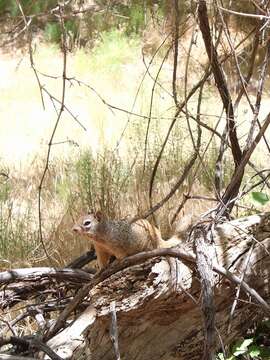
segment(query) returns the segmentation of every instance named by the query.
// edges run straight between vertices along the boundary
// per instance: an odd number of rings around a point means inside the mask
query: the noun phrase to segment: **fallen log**
[[[108,360],[116,359],[115,346],[110,335],[112,304],[117,321],[117,346],[122,359],[134,360],[159,359],[169,360],[176,359],[187,359],[194,360],[202,358],[204,342],[204,332],[201,308],[201,286],[194,252],[183,243],[180,249],[161,249],[146,253],[138,254],[110,266],[103,272],[94,276],[90,283],[82,288],[65,310],[47,335],[50,339],[47,344],[61,357],[75,359],[86,358]],[[265,314],[269,314],[270,287],[269,283],[270,261],[270,214],[261,214],[219,224],[211,228],[207,235],[211,237],[214,243],[213,263],[213,288],[215,312],[215,349],[222,348],[232,342],[255,322],[261,320]],[[72,311],[81,301],[87,295],[91,302],[91,308],[85,310],[71,326],[76,339],[66,335],[70,331],[65,322]],[[165,255],[160,257],[150,259],[150,256]],[[67,328],[60,332],[63,327]]]

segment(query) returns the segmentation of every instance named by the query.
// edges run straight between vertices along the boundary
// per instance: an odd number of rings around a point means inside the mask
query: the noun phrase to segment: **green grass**
[[[118,30],[113,30],[109,32],[104,32],[100,35],[100,39],[93,50],[89,55],[89,62],[88,64],[90,71],[105,72],[112,72],[121,70],[121,67],[126,64],[134,61],[137,52],[139,48],[139,39],[135,37],[135,35],[128,37],[122,32]]]

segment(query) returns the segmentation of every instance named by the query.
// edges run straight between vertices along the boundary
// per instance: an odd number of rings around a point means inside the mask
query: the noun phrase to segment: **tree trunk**
[[[201,284],[195,264],[167,256],[151,259],[141,264],[132,266],[116,273],[91,289],[89,297],[91,305],[72,325],[50,340],[47,344],[63,358],[83,359],[104,360],[119,359],[115,345],[119,345],[119,350],[122,360],[177,359],[202,359],[204,347],[204,332],[201,308]],[[224,267],[242,279],[269,303],[270,239],[270,214],[252,216],[217,225],[211,232],[215,245],[214,263]],[[237,296],[238,285],[214,272],[214,300],[216,313],[215,322],[216,327],[215,346],[217,350],[232,342],[255,322],[263,318],[264,313],[257,301],[241,289]],[[112,310],[111,304],[115,301],[116,325],[114,316],[114,329],[111,328]],[[236,305],[234,312],[230,315],[233,304]],[[188,245],[181,245],[186,249]],[[233,303],[237,297],[237,303]]]

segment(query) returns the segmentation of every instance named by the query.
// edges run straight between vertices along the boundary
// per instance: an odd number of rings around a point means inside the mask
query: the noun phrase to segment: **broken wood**
[[[167,256],[151,259],[126,269],[121,262],[111,266],[104,271],[89,289],[89,298],[96,311],[95,318],[83,332],[84,346],[72,353],[74,359],[91,354],[93,359],[111,360],[116,358],[109,334],[111,320],[111,303],[115,300],[118,329],[120,355],[122,359],[147,359],[154,358],[167,360],[178,359],[202,359],[204,339],[201,308],[201,288],[194,262],[194,254],[181,249],[163,249],[154,252],[163,252],[167,255],[176,256],[177,252],[187,257],[183,261]],[[216,272],[213,278],[213,289],[216,312],[214,349],[216,350],[233,341],[255,321],[259,321],[270,308],[265,299],[269,302],[270,234],[270,214],[252,216],[217,225],[210,231],[216,248],[212,268]],[[242,286],[233,316],[230,320],[230,312],[236,293],[236,283]],[[248,252],[250,256],[243,281],[240,279]],[[231,325],[230,333],[227,332],[229,320]],[[137,254],[131,258],[137,257],[137,261],[141,254]],[[258,303],[255,294],[260,294]],[[118,272],[111,270],[118,266]],[[105,276],[106,270],[112,276]],[[254,249],[249,253],[251,245]],[[128,257],[123,261],[128,263]],[[57,346],[52,348],[57,352]]]
[[[90,358],[94,359],[111,360],[121,356],[121,360],[144,360],[153,358],[166,360],[179,359],[202,359],[204,348],[204,326],[201,306],[202,302],[200,275],[196,265],[197,259],[190,244],[183,243],[179,248],[167,249],[160,249],[138,254],[114,263],[96,275],[82,287],[75,296],[70,298],[67,306],[42,339],[47,339],[47,345],[55,354],[64,359]],[[269,302],[270,298],[269,272],[270,264],[270,214],[263,214],[214,225],[208,230],[206,236],[211,240],[212,254],[205,248],[203,252],[211,258],[210,266],[213,270],[211,287],[216,312],[214,326],[215,331],[211,335],[212,352],[232,342],[256,321],[262,319],[265,314],[270,314]],[[201,235],[196,234],[198,254]],[[112,345],[112,334],[117,336],[117,341]],[[112,315],[117,321],[112,326]],[[79,307],[83,300],[85,307]]]
[[[34,296],[39,292],[49,288],[51,285],[51,291],[54,292],[60,288],[55,285],[63,284],[68,288],[72,287],[79,288],[84,283],[91,280],[93,276],[92,274],[82,270],[76,269],[59,269],[44,267],[40,268],[15,269],[6,271],[0,273],[0,286],[2,286],[2,290],[0,290],[0,308],[4,309],[8,307],[12,307],[20,301],[29,299]]]

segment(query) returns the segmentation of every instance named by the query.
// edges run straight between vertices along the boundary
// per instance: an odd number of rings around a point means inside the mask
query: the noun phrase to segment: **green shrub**
[[[27,15],[31,15],[36,14],[41,12],[45,12],[54,7],[57,5],[57,0],[35,0],[37,1],[29,0],[21,0],[20,3],[22,7],[25,14]],[[20,14],[20,11],[17,4],[15,0],[10,0],[8,1],[4,0],[0,0],[0,13],[3,11],[8,11],[12,17],[17,16]]]
[[[136,33],[137,34],[142,30],[144,29],[145,25],[145,16],[144,12],[145,10],[143,6],[138,4],[134,4],[130,7],[129,14],[129,20],[127,23],[127,32],[128,34],[132,33]]]
[[[45,36],[46,40],[50,42],[54,42],[59,43],[61,39],[61,31],[60,24],[58,23],[47,23],[45,27]]]
[[[85,151],[81,156],[77,164],[78,187],[83,207],[90,209],[99,209],[106,214],[114,217],[120,213],[120,197],[121,193],[126,193],[130,178],[128,176],[130,170],[128,165],[115,153],[106,149],[103,152],[98,154],[94,157],[91,151]]]
[[[62,34],[62,30],[60,24],[55,22],[50,22],[46,24],[45,29],[45,37],[47,41],[56,43],[60,43]],[[72,20],[69,20],[65,22],[65,28],[68,36],[72,38],[73,41],[76,37],[78,32],[78,28],[76,22]]]
[[[0,0],[0,14],[4,13],[6,11],[7,7],[7,1],[5,0]]]
[[[115,70],[122,65],[133,60],[134,56],[134,51],[138,46],[138,39],[135,37],[131,37],[129,38],[122,32],[115,29],[114,30],[100,34],[100,41],[93,50],[90,59],[90,65],[93,70],[100,69],[104,71],[110,71]]]

